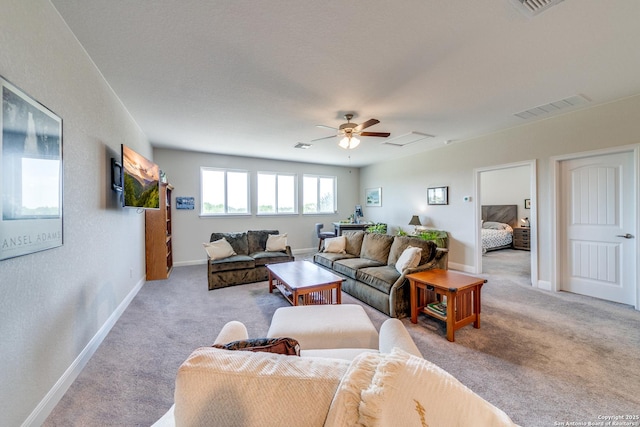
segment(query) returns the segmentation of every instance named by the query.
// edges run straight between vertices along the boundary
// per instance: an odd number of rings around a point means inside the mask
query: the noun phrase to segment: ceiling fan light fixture
[[[346,136],[340,140],[339,145],[341,148],[346,149],[353,149],[357,147],[360,143],[359,139],[355,137],[350,137]]]
[[[390,132],[376,132],[362,131],[380,122],[379,120],[372,118],[360,124],[352,123],[351,120],[354,115],[350,113],[344,116],[347,122],[340,125],[339,128],[335,128],[321,125],[317,125],[317,127],[323,127],[333,129],[337,131],[337,135],[320,138],[311,140],[312,142],[336,137],[340,138],[338,145],[344,149],[354,149],[360,144],[360,140],[355,136],[368,137],[386,137],[390,136]]]

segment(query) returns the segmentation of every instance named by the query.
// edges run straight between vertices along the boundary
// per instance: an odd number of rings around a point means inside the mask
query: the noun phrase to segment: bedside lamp
[[[523,227],[530,227],[530,225],[529,218],[527,217],[523,218],[522,217],[521,221],[523,225]]]
[[[414,227],[414,235],[417,231],[417,226],[420,226],[421,224],[421,223],[418,216],[417,215],[413,215],[409,223],[409,225],[413,225]]]

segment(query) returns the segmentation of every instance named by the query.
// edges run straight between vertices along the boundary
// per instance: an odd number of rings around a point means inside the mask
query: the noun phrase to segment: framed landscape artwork
[[[428,188],[427,193],[427,201],[429,205],[448,205],[448,187],[444,187],[440,187]]]
[[[371,207],[377,207],[381,206],[381,188],[379,187],[377,188],[370,188],[365,190],[365,192],[366,206]]]
[[[11,258],[57,247],[63,245],[63,206],[62,179],[63,175],[62,154],[62,119],[18,88],[0,77],[0,84],[3,105],[0,162],[1,167],[0,188],[1,197],[0,202],[2,214],[0,218],[0,260]]]

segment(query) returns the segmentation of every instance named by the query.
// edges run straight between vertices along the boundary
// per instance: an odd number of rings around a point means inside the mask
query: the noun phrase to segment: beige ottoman
[[[379,342],[378,333],[364,310],[360,305],[352,304],[344,304],[340,305],[318,305],[283,307],[276,310],[274,314],[267,334],[268,338],[281,337],[288,337],[296,339],[300,344],[301,350],[316,349],[361,348],[378,349]]]

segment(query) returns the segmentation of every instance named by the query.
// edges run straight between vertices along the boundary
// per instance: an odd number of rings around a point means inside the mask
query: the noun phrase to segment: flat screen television
[[[122,154],[122,193],[123,206],[127,207],[149,209],[160,209],[160,200],[159,181],[160,173],[159,166],[138,153],[126,145],[122,144],[121,154]]]

